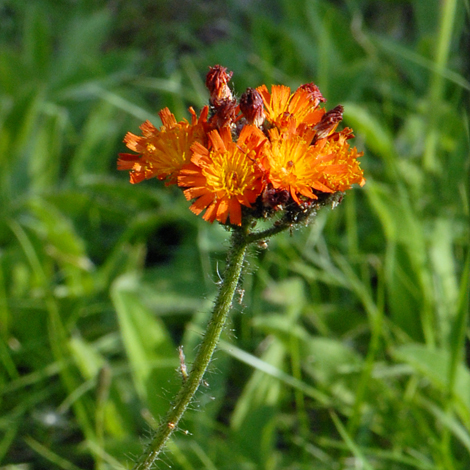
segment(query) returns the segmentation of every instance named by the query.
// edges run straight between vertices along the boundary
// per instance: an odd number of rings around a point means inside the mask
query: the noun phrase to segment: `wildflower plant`
[[[325,99],[314,83],[302,85],[294,91],[283,85],[272,85],[270,92],[265,85],[247,89],[238,100],[228,86],[233,73],[218,64],[207,73],[206,84],[210,94],[209,103],[198,114],[190,107],[191,121],[178,121],[167,107],[159,112],[162,124],[159,129],[147,121],[141,125],[141,136],[128,132],[123,141],[132,152],[119,154],[118,170],[129,170],[131,183],[135,184],[147,179],[157,178],[167,185],[177,185],[191,204],[190,210],[212,224],[215,220],[228,228],[232,234],[225,271],[207,328],[191,370],[181,369],[182,386],[148,447],[135,466],[137,470],[150,468],[180,420],[203,378],[229,313],[233,297],[239,283],[247,247],[255,242],[264,247],[270,236],[301,224],[307,225],[323,205],[335,206],[342,200],[344,192],[356,184],[362,187],[365,181],[358,159],[363,154],[348,143],[353,136],[351,128],[337,129],[343,117],[343,107],[339,105],[327,112],[323,105]],[[255,230],[259,221],[268,222],[268,228]]]

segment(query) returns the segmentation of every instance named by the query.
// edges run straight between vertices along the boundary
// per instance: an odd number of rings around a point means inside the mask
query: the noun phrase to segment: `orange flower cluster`
[[[193,202],[190,208],[196,215],[204,211],[203,219],[210,222],[217,221],[223,224],[241,225],[245,215],[264,217],[283,209],[303,211],[317,201],[350,188],[352,184],[364,185],[365,180],[357,159],[363,154],[350,147],[347,141],[353,137],[351,128],[335,131],[342,118],[343,107],[339,106],[327,112],[320,104],[325,100],[315,84],[301,85],[293,94],[288,86],[273,85],[270,92],[264,84],[256,89],[248,88],[239,100],[234,97],[228,84],[232,75],[222,66],[211,67],[205,80],[210,93],[209,106],[204,107],[199,116],[190,107],[191,123],[185,120],[178,122],[167,107],[159,113],[163,125],[158,130],[148,121],[141,125],[142,136],[127,133],[124,140],[128,148],[137,154],[119,154],[118,170],[129,170],[131,184],[155,177],[182,188],[185,197]]]

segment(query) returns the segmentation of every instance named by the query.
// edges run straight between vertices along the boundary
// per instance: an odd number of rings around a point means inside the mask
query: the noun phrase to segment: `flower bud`
[[[238,106],[235,99],[225,99],[221,100],[218,100],[212,108],[213,113],[211,118],[209,120],[210,124],[215,128],[220,129],[225,126],[231,126],[236,119],[237,114],[238,110]]]
[[[215,106],[222,101],[227,100],[232,100],[233,96],[228,84],[234,72],[226,73],[227,68],[219,65],[215,65],[214,67],[210,67],[210,71],[208,73],[206,77],[206,86],[210,93],[210,103]]]
[[[265,117],[263,105],[263,100],[261,95],[256,89],[248,88],[243,94],[240,99],[240,109],[245,117],[248,124],[252,124],[260,128],[264,121]]]
[[[313,83],[308,83],[300,86],[299,89],[309,93],[309,98],[311,99],[309,100],[313,102],[313,107],[314,107],[318,106],[320,102],[326,102],[326,100],[323,96],[318,87],[318,86]]]
[[[316,130],[315,141],[326,137],[332,133],[336,128],[338,124],[343,118],[343,106],[339,105],[324,114],[321,120],[314,128]]]

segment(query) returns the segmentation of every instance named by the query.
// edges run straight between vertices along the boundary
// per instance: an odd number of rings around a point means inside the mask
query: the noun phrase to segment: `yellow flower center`
[[[237,148],[235,148],[224,153],[212,152],[211,156],[212,164],[203,169],[203,173],[206,177],[208,185],[214,193],[222,193],[226,196],[231,197],[243,194],[247,189],[251,189],[253,185],[254,173],[251,162],[244,153]]]

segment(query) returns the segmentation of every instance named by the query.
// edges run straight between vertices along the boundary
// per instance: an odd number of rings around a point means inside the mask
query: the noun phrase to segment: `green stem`
[[[277,224],[270,228],[260,232],[253,232],[247,235],[247,241],[249,244],[261,241],[268,239],[274,235],[275,235],[292,227],[292,223],[284,222]]]
[[[232,229],[231,247],[227,256],[227,264],[225,269],[224,278],[220,286],[218,295],[200,347],[193,364],[192,370],[184,382],[173,403],[157,430],[151,442],[135,466],[133,470],[149,470],[157,459],[166,442],[178,425],[180,420],[195,394],[201,382],[209,364],[224,326],[232,304],[233,297],[238,285],[248,244],[247,231],[245,227]]]

